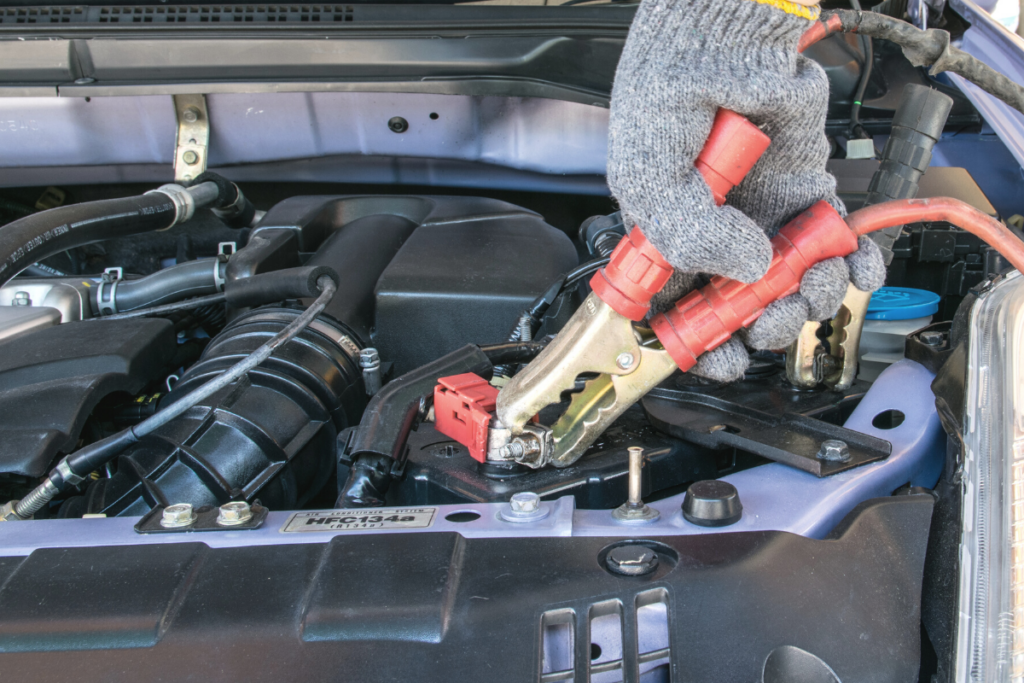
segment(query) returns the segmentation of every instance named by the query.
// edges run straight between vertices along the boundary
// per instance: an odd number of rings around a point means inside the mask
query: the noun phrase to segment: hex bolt
[[[820,449],[817,454],[817,459],[833,462],[848,462],[851,458],[849,447],[845,441],[831,439],[823,441]]]
[[[184,162],[189,165],[194,165],[198,163],[199,158],[197,152],[190,150],[186,150],[182,156]]]
[[[190,123],[196,123],[199,119],[199,112],[196,108],[192,107],[187,107],[182,114],[182,118],[185,122]]]
[[[252,518],[252,514],[250,506],[246,501],[233,501],[220,506],[216,523],[221,526],[234,526],[243,524]]]
[[[15,293],[12,303],[15,306],[31,306],[32,302],[30,296],[30,294],[26,291],[19,291]]]
[[[359,354],[359,363],[362,370],[365,388],[367,395],[373,396],[382,388],[381,363],[378,351],[372,347],[368,347],[361,350]]]
[[[660,562],[657,553],[648,547],[637,544],[616,546],[608,552],[605,562],[608,569],[617,574],[625,576],[642,576],[655,570]]]
[[[920,341],[927,346],[934,347],[942,346],[945,341],[945,337],[944,333],[934,330],[921,332],[918,336]]]
[[[612,511],[612,515],[615,520],[622,522],[648,522],[656,520],[660,513],[642,502],[642,485],[643,447],[628,447],[629,460],[628,465],[628,493],[627,502]]]
[[[633,366],[635,360],[633,354],[625,352],[618,355],[616,359],[616,363],[618,367],[624,370],[627,370]]]
[[[187,503],[168,505],[163,511],[160,525],[165,528],[179,528],[191,526],[196,520],[192,505]]]
[[[540,496],[532,492],[521,492],[513,495],[510,499],[510,506],[513,511],[520,513],[532,513],[538,510],[540,506]]]
[[[511,496],[508,506],[499,510],[498,517],[505,522],[518,523],[531,523],[547,518],[551,512],[551,506],[542,506],[539,494],[532,492],[519,492]]]

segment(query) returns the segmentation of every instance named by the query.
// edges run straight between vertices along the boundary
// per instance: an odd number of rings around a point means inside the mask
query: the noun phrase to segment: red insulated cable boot
[[[711,132],[700,154],[695,161],[695,166],[702,175],[712,191],[716,204],[720,206],[724,203],[728,192],[742,181],[766,150],[771,142],[769,137],[744,117],[732,111],[720,108],[717,112]]]
[[[595,294],[618,313],[633,321],[641,321],[649,311],[651,298],[663,287],[673,272],[672,268],[653,245],[648,242],[637,226],[622,239],[613,252],[609,264],[595,274],[590,283]],[[770,139],[744,117],[726,109],[718,109],[710,135],[695,163],[711,189],[717,204],[722,205],[728,192],[743,179],[770,144]]]
[[[639,321],[645,317],[650,307],[651,298],[662,288],[671,276],[673,269],[653,245],[649,243],[638,227],[634,227],[630,233],[621,239],[611,256],[608,264],[593,276],[590,285],[596,295],[617,312],[630,320]]]
[[[716,275],[704,289],[692,291],[667,311],[650,320],[653,331],[681,370],[686,371],[692,368],[700,355],[721,345],[734,333],[756,320],[768,304],[780,298],[798,291],[801,279],[811,266],[825,259],[848,255],[857,249],[857,237],[838,213],[826,202],[820,201],[785,226],[772,240],[774,257],[766,275],[759,281],[750,285]]]

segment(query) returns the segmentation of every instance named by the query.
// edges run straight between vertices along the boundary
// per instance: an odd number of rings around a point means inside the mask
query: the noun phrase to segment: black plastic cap
[[[683,515],[686,520],[699,526],[712,527],[728,526],[738,521],[742,515],[742,506],[736,489],[731,483],[715,480],[704,480],[693,483],[686,492],[682,506]]]

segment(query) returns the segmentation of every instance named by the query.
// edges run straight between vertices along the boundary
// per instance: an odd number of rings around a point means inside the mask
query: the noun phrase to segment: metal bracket
[[[712,396],[660,387],[651,391],[643,400],[643,406],[652,425],[661,432],[709,448],[737,448],[808,472],[818,477],[828,476],[889,457],[893,448],[888,441],[797,413],[770,414]],[[825,441],[842,441],[847,445],[849,457],[838,460],[819,456]]]
[[[175,183],[186,184],[206,171],[210,129],[205,96],[201,94],[173,95],[177,124],[177,134],[174,167]]]

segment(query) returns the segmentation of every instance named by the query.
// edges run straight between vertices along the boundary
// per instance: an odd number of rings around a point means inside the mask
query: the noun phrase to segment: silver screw
[[[618,355],[616,359],[616,363],[620,369],[626,370],[632,367],[634,363],[634,356],[630,353],[625,352]]]
[[[817,456],[818,459],[832,462],[848,462],[851,457],[847,443],[843,441],[830,439],[823,442]]]
[[[943,345],[945,335],[941,332],[932,330],[934,331],[928,331],[922,332],[919,336],[920,341],[926,345],[929,346],[935,347]]]
[[[632,506],[638,506],[643,505],[641,489],[642,489],[642,480],[643,448],[639,447],[628,447],[629,458],[628,481],[628,504]]]
[[[178,528],[190,526],[195,522],[196,518],[191,504],[184,503],[170,505],[164,508],[160,523],[163,528]]]
[[[184,152],[182,158],[185,163],[189,165],[195,165],[198,161],[199,158],[197,152],[190,150]]]
[[[513,511],[521,513],[532,513],[539,509],[540,503],[540,496],[532,492],[521,492],[513,495],[510,499],[510,506]]]
[[[628,447],[629,458],[628,477],[628,498],[626,503],[612,511],[613,519],[624,522],[648,522],[657,519],[660,513],[642,502],[642,485],[643,447]]]
[[[30,295],[27,291],[19,291],[15,293],[13,302],[12,302],[14,306],[32,306]]]
[[[529,523],[538,521],[546,518],[550,515],[551,507],[541,505],[540,496],[533,492],[519,492],[511,496],[508,507],[499,510],[498,518],[504,521],[514,523]]]
[[[234,502],[230,502],[220,506],[216,524],[223,526],[233,526],[242,524],[248,521],[252,518],[252,514],[251,509],[248,503],[244,501],[238,501]]]
[[[371,396],[375,395],[382,387],[382,380],[380,370],[381,364],[378,351],[374,348],[368,347],[359,351],[359,364],[362,369],[366,393]]]
[[[199,114],[198,110],[192,107],[189,107],[183,112],[182,117],[184,121],[189,123],[193,123],[197,122],[199,118]]]

